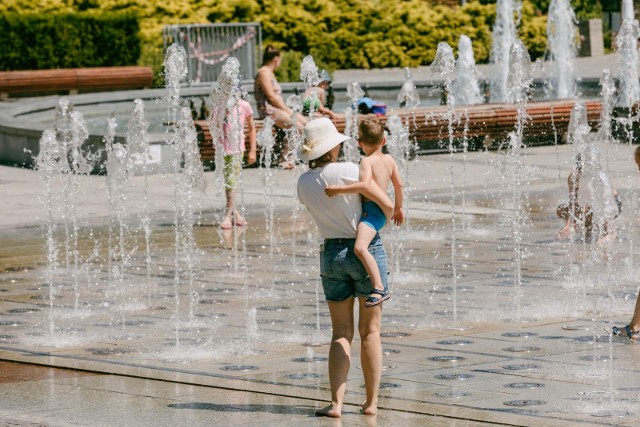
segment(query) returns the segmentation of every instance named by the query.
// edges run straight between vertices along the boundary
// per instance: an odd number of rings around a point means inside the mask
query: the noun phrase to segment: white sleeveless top
[[[329,197],[325,194],[324,190],[327,185],[344,185],[359,179],[359,167],[353,163],[345,162],[343,163],[331,163],[323,167],[309,170],[300,176],[297,185],[297,192],[300,202],[306,206],[318,227],[320,233],[324,239],[339,238],[355,238],[357,224],[361,214],[361,199],[359,194],[348,194]]]

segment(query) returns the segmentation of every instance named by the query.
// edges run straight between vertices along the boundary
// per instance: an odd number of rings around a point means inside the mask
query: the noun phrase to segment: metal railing
[[[261,24],[257,23],[240,23],[236,24],[207,24],[185,25],[172,25],[163,27],[163,45],[165,53],[169,46],[175,43],[183,47],[187,54],[188,80],[189,84],[206,83],[216,81],[227,58],[233,56],[237,58],[240,63],[240,72],[243,79],[253,80],[258,68],[262,46]]]

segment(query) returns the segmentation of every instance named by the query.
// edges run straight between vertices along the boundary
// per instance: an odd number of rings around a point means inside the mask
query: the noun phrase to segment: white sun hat
[[[349,137],[338,132],[335,126],[331,120],[327,118],[318,118],[307,123],[304,129],[305,136],[305,140],[298,154],[300,159],[306,162],[314,160],[319,158],[339,144],[349,139]]]

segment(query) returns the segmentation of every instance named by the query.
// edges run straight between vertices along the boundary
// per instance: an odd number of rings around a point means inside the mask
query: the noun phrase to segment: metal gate
[[[243,79],[253,80],[259,66],[259,56],[262,50],[261,25],[257,23],[239,23],[237,24],[215,24],[175,25],[165,26],[163,30],[163,45],[165,53],[169,46],[175,43],[183,47],[187,54],[188,80],[189,84],[202,83],[208,83],[216,81],[224,63],[229,57],[233,56],[237,58],[240,64],[240,72]]]

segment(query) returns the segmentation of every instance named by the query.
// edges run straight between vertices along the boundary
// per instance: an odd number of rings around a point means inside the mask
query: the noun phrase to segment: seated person
[[[282,55],[279,50],[269,45],[265,48],[262,65],[256,74],[254,85],[254,93],[259,119],[265,119],[267,116],[273,119],[275,127],[283,130],[295,127],[298,131],[302,132],[307,119],[294,112],[285,102],[282,89],[275,76],[275,72],[280,65],[282,60]],[[295,164],[290,158],[293,153],[293,147],[288,146],[289,142],[284,140],[285,147],[281,150],[279,165],[282,169],[293,169]]]
[[[327,92],[330,88],[331,78],[327,72],[324,69],[320,74],[320,80],[318,84],[307,89],[302,96],[303,108],[303,114],[306,116],[310,116],[312,112],[314,116],[321,117],[327,117],[334,121],[338,116],[329,108],[327,100]]]
[[[607,175],[602,170],[595,170],[591,172],[594,176],[594,182],[598,185],[580,185],[581,181],[586,181],[583,175],[584,163],[581,155],[577,155],[575,161],[574,170],[569,174],[568,179],[569,200],[557,207],[557,215],[565,220],[565,225],[557,232],[556,241],[566,241],[570,239],[572,232],[579,231],[580,227],[584,227],[585,235],[585,240],[590,241],[594,230],[594,214],[600,216],[599,222],[601,227],[599,238],[610,238],[614,237],[610,230],[609,222],[614,219],[621,213],[622,203],[617,191],[613,188]]]

